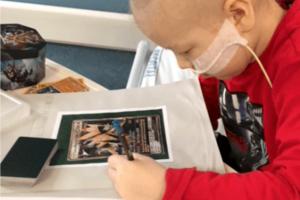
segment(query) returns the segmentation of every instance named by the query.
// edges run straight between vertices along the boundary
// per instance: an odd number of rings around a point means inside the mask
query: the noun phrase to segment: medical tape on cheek
[[[235,55],[239,48],[236,44],[247,44],[247,40],[241,37],[239,33],[234,26],[229,20],[225,20],[221,28],[213,42],[203,54],[193,61],[194,66],[195,70],[202,74],[204,73],[213,74],[217,73],[226,67]]]
[[[202,55],[192,62],[194,67],[194,74],[206,74],[212,76],[216,74],[225,68],[233,58],[237,52],[240,46],[241,46],[247,49],[255,59],[259,66],[268,84],[272,89],[273,85],[271,80],[266,71],[264,66],[256,54],[248,45],[247,40],[241,37],[239,33],[235,27],[230,21],[226,19],[219,32],[215,39],[208,49]]]
[[[238,51],[238,47],[237,46],[241,44],[237,42],[232,42],[234,43],[229,44],[221,50],[220,51],[217,55],[212,61],[210,66],[205,69],[206,70],[201,71],[201,73],[206,73],[209,75],[214,75],[218,73],[228,66],[230,62]],[[223,56],[222,59],[221,58],[220,60],[221,56]]]
[[[267,72],[266,71],[264,66],[254,51],[246,44],[237,43],[233,43],[230,45],[239,45],[247,49],[251,54],[254,58],[258,64],[258,65],[264,76],[267,82],[271,89],[272,87],[273,89],[273,85],[271,80]],[[217,58],[217,59],[222,55],[223,51],[227,49],[225,49],[222,51],[220,52]],[[195,75],[196,74],[201,74],[196,70],[194,70]],[[217,65],[217,62],[215,62],[215,65]],[[228,46],[230,46],[229,44]],[[218,73],[217,71],[216,73]],[[210,75],[209,73],[208,75]]]

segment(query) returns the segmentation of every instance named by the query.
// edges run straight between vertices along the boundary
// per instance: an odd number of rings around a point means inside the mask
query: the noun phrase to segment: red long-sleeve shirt
[[[221,115],[225,123],[226,129],[231,135],[230,139],[233,149],[237,150],[237,156],[242,165],[248,172],[236,174],[232,173],[223,175],[212,172],[205,172],[197,171],[193,168],[189,169],[168,169],[166,175],[166,190],[164,196],[165,200],[193,199],[228,200],[238,199],[243,200],[275,200],[279,199],[286,200],[300,199],[300,0],[296,0],[279,25],[269,45],[260,58],[266,69],[273,84],[273,89],[270,88],[261,71],[256,63],[250,64],[242,74],[224,82],[220,87],[220,82],[213,79],[207,79],[201,84],[211,119],[214,126],[216,118]]]

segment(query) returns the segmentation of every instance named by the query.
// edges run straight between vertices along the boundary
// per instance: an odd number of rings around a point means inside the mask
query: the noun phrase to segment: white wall
[[[131,15],[125,14],[79,9],[42,5],[1,1],[0,2],[1,23],[18,23],[37,29],[42,36],[49,42],[65,43],[85,46],[127,50],[134,51],[139,41],[146,38],[137,28]]]

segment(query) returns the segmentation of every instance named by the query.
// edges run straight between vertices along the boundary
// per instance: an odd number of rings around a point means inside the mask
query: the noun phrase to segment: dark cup
[[[46,45],[45,41],[36,30],[22,25],[16,24],[1,24],[1,88],[5,90],[11,90],[25,87],[30,86],[36,84],[42,80],[45,76],[45,65]]]

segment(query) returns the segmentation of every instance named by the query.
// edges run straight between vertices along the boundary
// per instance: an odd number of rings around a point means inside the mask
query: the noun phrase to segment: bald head
[[[154,41],[162,46],[167,47],[171,45],[165,44],[165,38],[172,36],[176,38],[185,38],[189,31],[201,28],[208,32],[215,32],[223,22],[225,17],[223,10],[223,4],[224,0],[130,0],[131,7],[136,23],[144,34]],[[163,41],[160,40],[163,36]]]
[[[148,36],[153,31],[155,31],[165,24],[168,24],[170,29],[173,31],[177,30],[179,27],[186,30],[191,28],[200,26],[204,27],[208,29],[213,28],[217,28],[223,21],[225,17],[223,11],[223,4],[224,0],[158,0],[131,0],[130,2],[132,11],[135,19],[140,29]]]
[[[224,0],[209,0],[211,1],[203,0],[131,0],[130,2],[132,10],[134,14],[138,14],[141,16],[145,16],[149,14],[160,14],[160,17],[165,16],[171,17],[174,19],[184,19],[189,17],[190,19],[195,18],[199,20],[206,18],[218,17],[221,15]],[[212,16],[212,12],[214,13]],[[150,17],[154,17],[153,15]]]

